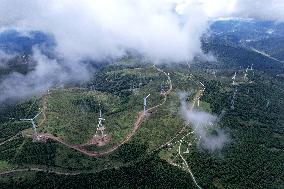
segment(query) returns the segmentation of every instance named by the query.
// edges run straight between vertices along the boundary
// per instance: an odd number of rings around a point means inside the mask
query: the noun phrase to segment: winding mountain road
[[[192,178],[192,179],[197,187],[200,189],[202,189],[198,184],[195,177],[193,173],[189,167],[188,163],[187,162],[181,153],[181,144],[182,144],[180,141],[179,150],[178,151],[179,155],[183,161],[187,171],[189,172]]]
[[[195,106],[197,101],[202,97],[205,90],[205,85],[201,82],[199,82],[194,79],[192,74],[190,74],[190,77],[199,88],[198,91],[194,97],[192,102],[191,105],[189,103],[189,111],[191,111],[193,110]],[[185,135],[180,142],[178,149],[178,154],[181,158],[186,168],[186,171],[189,172],[190,175],[193,181],[197,188],[202,189],[197,182],[195,177],[186,160],[183,156],[181,152],[181,146],[183,138],[189,134],[189,133]],[[183,133],[188,125],[185,125],[174,137],[164,144],[160,146],[157,150],[160,149],[164,148],[165,146],[169,145],[179,136]],[[172,165],[178,167],[182,169],[184,168],[170,160],[166,160]],[[188,67],[190,68],[190,66],[188,63]]]
[[[92,152],[85,149],[80,145],[75,145],[69,144],[65,142],[61,139],[50,134],[39,134],[38,137],[55,141],[62,144],[67,147],[73,149],[82,153],[90,157],[98,157],[106,155],[111,153],[127,142],[133,137],[140,127],[145,117],[144,112],[141,110],[138,114],[133,128],[121,142],[114,146],[102,152]],[[24,169],[16,169],[7,171],[0,173],[0,176],[10,174],[17,172],[25,172],[30,171],[41,172],[52,173],[60,175],[72,176],[82,174],[86,172],[62,172],[49,169],[37,168],[26,168]],[[161,72],[168,78],[169,88],[166,92],[162,94],[164,98],[163,102],[155,106],[146,110],[150,113],[167,102],[167,97],[171,92],[173,88],[171,79],[169,75],[162,70],[158,68],[154,65],[154,67],[157,71]],[[198,184],[187,162],[183,156],[181,152],[181,141],[177,152],[183,161],[187,171],[189,172],[196,186],[200,189],[202,189]],[[205,87],[200,81],[198,85],[200,88],[195,96],[189,109],[193,110],[197,101],[203,94]],[[183,133],[187,126],[187,125],[181,129],[173,138],[164,144],[160,146],[157,150],[163,148],[170,143],[180,135]],[[47,96],[45,96],[44,101],[43,112],[44,118],[39,125],[40,126],[45,122],[46,118],[46,113],[45,113],[47,106],[46,107],[47,101]],[[20,133],[18,134],[11,138],[1,143],[0,142],[0,146],[12,140],[17,137]],[[183,167],[173,162],[168,162],[171,164],[178,167],[183,168]]]

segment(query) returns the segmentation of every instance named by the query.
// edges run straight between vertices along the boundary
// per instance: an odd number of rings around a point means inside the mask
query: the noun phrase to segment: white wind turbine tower
[[[254,74],[253,68],[253,64],[252,63],[250,70],[253,71],[253,77],[255,73]]]
[[[232,77],[233,83],[234,86],[236,78],[237,73],[235,72],[234,76]]]
[[[216,79],[217,75],[216,77],[216,71],[214,69],[213,74]]]
[[[98,135],[98,131],[99,132],[101,133],[101,137],[105,137],[106,136],[104,132],[105,131],[105,127],[104,127],[102,122],[106,120],[102,117],[102,112],[100,109],[100,113],[99,120],[98,122],[96,135]]]
[[[161,85],[161,90],[160,94],[163,95],[165,94],[165,92],[162,82]]]
[[[268,108],[270,104],[270,100],[267,100],[266,107],[267,108]]]
[[[143,101],[144,103],[143,102],[144,106],[144,115],[146,115],[146,111],[147,103],[147,98],[151,95],[149,94],[148,96],[144,97]]]
[[[243,78],[245,80],[249,79],[247,78],[248,72],[248,68],[247,68]]]
[[[188,68],[190,69],[191,67],[189,61],[187,61]]]
[[[247,74],[245,72],[244,79],[245,81],[247,78]]]
[[[199,108],[200,104],[200,98],[198,98],[197,105]]]
[[[28,119],[20,119],[20,121],[30,121],[32,123],[32,127],[34,131],[34,134],[37,134],[36,126],[37,128],[37,126],[34,121],[42,112],[38,113],[35,117]]]

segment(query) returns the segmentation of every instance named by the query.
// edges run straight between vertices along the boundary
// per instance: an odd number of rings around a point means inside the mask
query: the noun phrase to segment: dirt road
[[[202,189],[198,184],[196,180],[194,175],[189,167],[189,166],[187,162],[183,156],[182,157],[181,148],[181,144],[182,144],[180,141],[179,149],[178,154],[179,152],[179,155],[183,161],[186,169],[190,174],[192,178],[192,179],[197,187],[200,189]]]

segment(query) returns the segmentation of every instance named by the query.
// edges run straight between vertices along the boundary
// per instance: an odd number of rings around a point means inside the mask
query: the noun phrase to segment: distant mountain
[[[259,40],[267,38],[276,37],[284,37],[284,23],[281,23],[269,21],[244,20],[220,20],[212,23],[210,27],[210,31],[215,35],[220,35],[228,37],[232,37],[232,39],[239,40]]]
[[[253,47],[254,48],[262,51],[279,60],[284,61],[284,37],[270,37],[272,38],[268,38],[256,41],[251,41],[246,43],[245,45],[249,47]]]
[[[8,54],[13,54],[4,64],[6,65],[1,67],[0,72],[0,81],[6,76],[14,72],[25,74],[29,72],[34,69],[35,62],[30,55],[32,54],[32,50],[34,46],[38,46],[45,55],[52,55],[53,48],[55,44],[53,37],[50,36],[41,32],[36,31],[30,32],[24,35],[14,30],[8,30],[0,33],[0,50]]]
[[[44,33],[37,31],[30,32],[25,35],[22,34],[14,30],[8,30],[1,33],[0,34],[0,50],[1,50],[7,53],[15,53],[26,54],[30,54],[32,51],[33,46],[38,45],[39,47],[43,47],[44,46],[45,51],[52,48],[55,44],[53,37]]]
[[[240,45],[229,42],[227,40],[216,37],[206,38],[202,40],[202,44],[204,52],[210,52],[214,54],[218,61],[218,66],[231,69],[232,68],[238,69],[240,68],[244,69],[251,66],[253,64],[255,69],[263,71],[270,72],[274,74],[278,72],[283,72],[284,68],[284,63],[277,61],[251,49]]]
[[[216,21],[211,24],[210,31],[210,36],[214,38],[218,38],[224,40],[228,43],[236,45],[240,45],[250,49],[253,48],[263,52],[273,57],[282,61],[284,60],[284,23],[281,23],[269,21],[243,20],[219,20],[221,21]]]

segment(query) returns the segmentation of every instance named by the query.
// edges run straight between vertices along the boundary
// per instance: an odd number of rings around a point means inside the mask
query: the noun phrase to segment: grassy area
[[[160,96],[161,84],[163,84],[166,91],[168,86],[166,84],[167,79],[164,74],[159,72],[150,65],[149,66],[120,69],[116,70],[103,70],[100,76],[108,76],[111,78],[96,78],[97,82],[102,81],[96,85],[104,89],[103,91],[95,90],[89,90],[85,88],[53,89],[47,99],[47,112],[46,110],[47,119],[41,131],[51,133],[65,140],[70,143],[77,144],[82,144],[87,142],[92,136],[95,133],[100,109],[102,109],[104,118],[106,119],[105,124],[108,132],[112,139],[108,146],[113,145],[122,140],[125,136],[132,128],[137,116],[137,113],[143,109],[143,99],[146,95],[151,94],[150,98],[148,100],[148,107],[155,106],[163,101],[162,97]],[[120,92],[128,90],[130,92],[126,101],[120,96]],[[115,94],[107,90],[109,89],[116,88],[118,84],[121,90],[115,90]],[[125,83],[118,83],[119,81],[131,78]],[[138,85],[133,81],[138,81],[142,80]],[[173,101],[171,101],[171,106],[173,106]],[[170,115],[172,112],[166,112]],[[100,77],[99,73],[96,77]]]
[[[0,171],[4,171],[9,170],[12,166],[6,161],[0,161]]]

